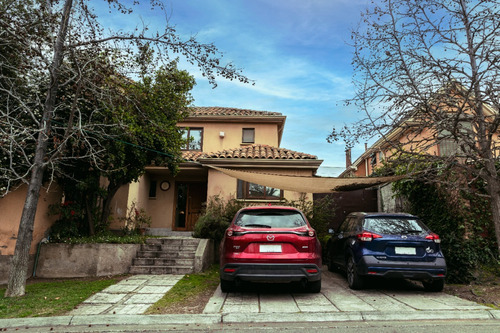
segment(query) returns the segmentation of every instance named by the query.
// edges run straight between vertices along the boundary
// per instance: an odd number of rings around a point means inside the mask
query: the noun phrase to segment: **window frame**
[[[444,157],[455,156],[459,157],[466,156],[468,152],[463,150],[459,142],[455,139],[450,131],[446,129],[444,129],[439,132],[437,139],[438,140],[437,144],[439,156]],[[460,120],[459,123],[459,129],[457,130],[463,134],[467,134],[468,132],[473,131],[473,126],[471,122],[466,120]]]
[[[157,184],[158,184],[157,180],[150,180],[149,187],[149,191],[148,198],[151,199],[155,199],[157,196]]]
[[[186,143],[185,145],[181,147],[181,151],[203,151],[204,127],[181,127],[181,130],[188,134],[186,134]],[[190,141],[191,135],[191,131],[200,131],[200,148],[198,149],[191,149],[190,147],[191,139]],[[184,140],[185,139],[184,134],[184,132],[182,136]]]
[[[284,198],[284,190],[278,189],[273,188],[271,189],[279,190],[279,196],[266,196],[267,188],[271,188],[263,185],[248,182],[238,179],[237,182],[237,199],[248,200],[262,200],[279,201]],[[262,196],[250,196],[249,193],[250,193],[249,189],[251,184],[254,184],[263,187]]]
[[[255,128],[242,128],[242,143],[245,144],[251,144],[255,143]],[[251,131],[252,135],[251,134],[252,138],[251,141],[245,141],[245,131]]]

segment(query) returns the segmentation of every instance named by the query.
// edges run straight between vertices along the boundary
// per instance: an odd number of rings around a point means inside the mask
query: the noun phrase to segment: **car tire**
[[[221,279],[220,280],[221,291],[225,293],[232,292],[235,290],[235,283],[232,281]]]
[[[317,281],[311,281],[307,283],[307,290],[312,293],[319,293],[321,290],[321,279]]]
[[[349,256],[347,260],[346,269],[347,280],[349,288],[355,290],[359,290],[363,288],[364,282],[364,278],[358,274],[357,269],[357,267],[353,257]]]
[[[427,281],[423,281],[422,283],[425,290],[431,292],[441,292],[444,288],[444,279],[434,279],[436,280]]]

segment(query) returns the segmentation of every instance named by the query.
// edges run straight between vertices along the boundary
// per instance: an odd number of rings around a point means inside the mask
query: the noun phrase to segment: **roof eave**
[[[202,158],[197,161],[203,165],[213,165],[223,167],[255,168],[287,168],[310,169],[318,169],[323,160],[313,159],[270,159],[248,158]]]

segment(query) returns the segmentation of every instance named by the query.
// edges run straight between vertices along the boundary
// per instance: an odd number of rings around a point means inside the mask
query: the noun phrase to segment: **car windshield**
[[[423,233],[428,233],[428,228],[424,224],[417,219],[413,218],[389,217],[372,217],[370,218],[366,218],[364,224],[364,229],[377,233],[382,234],[413,234],[417,235]]]
[[[250,210],[241,212],[236,219],[235,224],[242,227],[259,228],[294,228],[306,225],[306,222],[301,214],[297,211],[285,210]]]

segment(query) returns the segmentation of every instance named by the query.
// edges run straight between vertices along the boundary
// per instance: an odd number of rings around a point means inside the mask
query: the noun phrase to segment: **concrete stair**
[[[149,239],[142,245],[135,258],[130,269],[130,274],[190,274],[194,272],[195,260],[195,254],[201,239],[178,237],[167,237],[165,238],[153,238]]]

